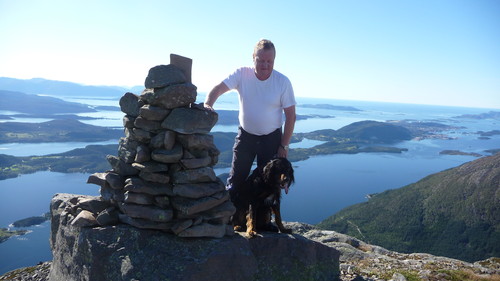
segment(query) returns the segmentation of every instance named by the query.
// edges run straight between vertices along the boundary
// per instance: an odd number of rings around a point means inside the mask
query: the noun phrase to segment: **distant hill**
[[[83,123],[76,120],[67,120],[61,119],[38,123],[5,122],[0,124],[0,143],[29,143],[52,142],[71,142],[75,141],[84,142],[88,142],[103,141],[113,139],[117,139],[123,136],[123,130],[119,130],[106,127],[96,126]]]
[[[42,96],[14,91],[10,91],[0,90],[0,97],[2,102],[0,104],[0,110],[13,111],[28,114],[45,114],[49,113],[51,114],[72,113],[91,112],[95,112],[96,110],[88,106],[83,104],[65,101],[54,97]]]
[[[336,131],[336,136],[341,137],[350,138],[369,143],[394,143],[406,140],[410,140],[412,136],[411,132],[406,128],[388,123],[373,121],[369,120],[367,121],[362,121],[353,123],[343,127]]]
[[[351,206],[344,209],[320,223],[318,227],[351,235],[377,245],[400,252],[423,252],[455,258],[468,261],[473,261],[500,256],[500,152],[492,156],[481,158],[427,177],[413,184],[397,189],[374,195],[369,201]]]
[[[500,111],[490,111],[486,113],[476,114],[466,114],[454,117],[457,118],[476,119],[495,119],[500,120]]]
[[[92,97],[120,98],[125,92],[130,91],[129,89],[113,86],[88,86],[70,82],[50,80],[39,78],[27,79],[29,80],[4,77],[0,77],[0,90],[15,91],[32,94],[59,96]]]
[[[326,109],[332,110],[347,111],[363,111],[359,109],[351,106],[342,106],[327,104],[300,104],[296,106],[299,107],[307,108]]]

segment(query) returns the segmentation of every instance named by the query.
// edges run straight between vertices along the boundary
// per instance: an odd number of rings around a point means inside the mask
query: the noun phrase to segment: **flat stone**
[[[219,205],[229,200],[229,194],[226,190],[210,196],[198,199],[191,199],[180,197],[175,197],[171,198],[171,202],[173,207],[180,213],[184,215],[190,215],[206,211]]]
[[[173,131],[168,130],[166,131],[165,131],[163,147],[165,148],[163,149],[169,150],[173,149],[174,146],[176,142],[176,136],[177,134]]]
[[[127,128],[133,128],[134,126],[134,122],[136,117],[128,116],[130,115],[125,115],[122,120],[123,124],[124,127]]]
[[[132,93],[128,92],[125,95],[120,98],[119,104],[122,112],[123,112],[133,117],[137,117],[139,115],[140,109],[144,104],[144,102],[140,100],[138,96]]]
[[[125,194],[124,203],[129,203],[143,205],[152,205],[154,202],[154,197],[150,195],[143,193],[136,193],[127,191]]]
[[[189,150],[208,150],[217,149],[213,141],[213,135],[207,134],[180,134],[177,136],[177,140],[181,143],[183,147]]]
[[[111,188],[119,190],[119,189],[123,189],[124,185],[125,178],[118,174],[119,173],[108,172],[107,174],[106,172],[105,179],[107,183],[108,183]]]
[[[88,177],[87,182],[89,184],[93,184],[101,186],[107,184],[106,179],[106,174],[108,173],[94,173]]]
[[[145,181],[137,177],[131,177],[126,180],[124,190],[139,193],[144,193],[156,196],[159,195],[164,195],[173,196],[172,186],[168,184],[162,184],[150,182]]]
[[[151,160],[151,152],[148,146],[144,145],[139,145],[138,147],[137,145],[136,154],[134,160],[134,162],[138,163],[147,162]],[[133,162],[132,165],[133,167]]]
[[[141,116],[139,116],[135,119],[134,124],[134,126],[148,132],[156,132],[160,130],[161,128],[161,122],[159,121],[155,121],[149,120]],[[152,136],[148,137],[151,138],[151,137]]]
[[[175,84],[179,84],[187,82],[187,80],[182,70],[177,67],[173,65],[159,65],[154,67],[149,70],[147,78],[145,80],[145,88],[148,89],[156,88],[160,88]]]
[[[174,145],[174,146],[171,150],[161,149],[154,149],[151,155],[153,160],[164,163],[176,163],[182,158],[183,152],[182,147],[179,145]]]
[[[173,216],[173,211],[169,209],[161,209],[157,207],[133,204],[120,203],[119,206],[120,210],[129,217],[149,220],[157,222],[167,222],[172,220]]]
[[[172,110],[172,111],[162,123],[161,126],[166,129],[170,130],[175,131],[182,134],[208,134],[218,120],[218,116],[216,112],[201,109],[191,108],[176,108]]]
[[[135,175],[139,173],[139,171],[131,166],[131,165],[126,163],[122,161],[117,157],[112,155],[107,155],[106,158],[107,160],[113,168],[113,171],[123,176],[128,176]]]
[[[110,207],[100,212],[96,219],[99,225],[102,226],[114,225],[118,223],[119,222],[118,215],[118,210],[114,207]]]
[[[122,161],[126,163],[130,163],[134,162],[134,159],[136,155],[137,147],[139,143],[133,139],[129,138],[120,138],[119,141],[118,152],[118,156]]]
[[[170,222],[157,222],[149,220],[137,218],[133,218],[123,214],[119,214],[119,221],[124,223],[135,227],[141,229],[149,229],[166,231],[170,231],[172,227],[172,223]]]
[[[155,173],[143,171],[142,170],[139,174],[139,177],[146,181],[165,184],[169,183],[170,179],[170,177],[168,174],[162,173]]]
[[[108,185],[106,186],[102,186],[99,191],[101,196],[102,200],[109,202],[111,201],[122,202],[124,199],[124,190],[119,190],[113,189]]]
[[[98,223],[92,212],[90,212],[86,210],[82,210],[72,221],[71,224],[72,226],[83,227],[89,227],[96,226],[99,224]]]
[[[193,220],[189,220],[189,219],[187,220],[183,220],[179,221],[172,226],[172,232],[177,235],[181,232],[185,230],[193,225]]]
[[[144,91],[141,95],[141,99],[150,104],[166,109],[172,109],[186,106],[196,101],[197,92],[196,91],[197,87],[190,83],[181,84],[171,85],[167,87],[160,88],[156,88],[152,91]]]
[[[102,200],[98,197],[91,197],[89,198],[79,198],[77,202],[75,202],[75,203],[77,207],[90,212],[96,214],[100,212],[109,207],[110,207],[110,203],[106,201]]]
[[[173,190],[174,195],[177,196],[188,198],[196,199],[209,196],[221,191],[226,190],[224,185],[220,180],[215,182],[203,183],[198,183],[178,184],[174,185]]]
[[[162,196],[156,196],[154,197],[155,205],[156,205],[161,208],[166,208],[171,206],[170,201],[170,197],[165,195],[160,195]]]
[[[213,182],[217,180],[215,173],[212,168],[205,167],[203,168],[194,169],[188,170],[181,170],[173,173],[172,178],[173,183],[175,184],[198,183]]]
[[[161,163],[154,161],[147,161],[149,162],[137,163],[132,163],[132,167],[133,167],[141,171],[154,173],[157,172],[166,172],[170,169],[169,168],[167,164]]]
[[[162,108],[157,106],[154,106],[147,104],[140,108],[140,116],[148,120],[153,121],[161,121],[165,119],[166,117],[170,112],[170,110]]]
[[[224,224],[228,224],[231,216],[235,213],[236,209],[233,203],[229,200],[221,204],[214,207],[210,209],[199,213],[188,215],[182,213],[178,213],[176,217],[178,219],[200,219],[203,221],[212,221],[218,219],[222,219],[226,221]]]
[[[192,59],[178,55],[174,54],[170,54],[170,64],[171,64],[177,67],[182,70],[187,80],[187,82],[191,83],[192,60]]]
[[[180,162],[185,169],[194,169],[211,166],[212,162],[212,158],[210,157],[205,157],[203,158],[197,158],[185,159],[181,159]]]

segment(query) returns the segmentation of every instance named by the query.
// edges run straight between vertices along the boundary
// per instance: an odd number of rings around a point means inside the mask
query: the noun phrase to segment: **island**
[[[296,106],[299,107],[306,108],[325,109],[331,110],[348,111],[363,111],[359,109],[351,106],[342,106],[327,104],[300,104]]]
[[[457,150],[444,150],[439,153],[441,155],[457,155],[468,156],[481,157],[482,155],[478,153],[470,152],[465,152]]]
[[[13,230],[13,231],[6,228],[0,228],[0,243],[4,242],[13,236],[17,236],[26,234],[29,231],[25,230]]]
[[[478,114],[466,114],[454,117],[455,118],[477,119],[479,120],[482,119],[500,119],[500,111],[489,111],[489,112]]]
[[[15,227],[28,227],[41,224],[51,218],[50,212],[48,212],[40,216],[34,216],[16,221],[12,224]]]
[[[50,219],[50,212],[48,212],[40,216],[35,216],[19,220],[12,223],[12,226],[17,227],[15,228],[22,227],[28,227],[41,224],[42,223]],[[0,243],[4,242],[10,238],[10,237],[23,235],[29,232],[30,231],[22,229],[20,230],[12,230],[5,228],[0,228]]]
[[[123,136],[123,130],[91,125],[83,123],[77,120],[69,119],[58,119],[40,123],[5,122],[0,127],[0,143],[28,143],[51,142],[70,142],[74,141],[83,142],[91,142],[104,141],[112,139],[117,139]]]

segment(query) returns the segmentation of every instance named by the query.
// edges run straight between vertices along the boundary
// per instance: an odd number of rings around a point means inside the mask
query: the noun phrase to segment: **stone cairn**
[[[219,118],[215,112],[205,110],[202,104],[195,104],[197,89],[191,82],[191,59],[171,54],[171,63],[167,65],[159,65],[151,68],[145,81],[145,90],[138,96],[127,92],[120,100],[120,109],[126,114],[123,119],[125,136],[119,140],[118,156],[107,155],[107,159],[112,167],[111,171],[91,175],[87,182],[99,185],[102,200],[109,202],[113,206],[96,215],[99,225],[106,225],[124,223],[138,228],[162,230],[183,237],[220,237],[233,234],[230,218],[235,210],[224,184],[215,174],[212,167],[217,163],[219,152],[213,142],[213,136],[208,134]]]

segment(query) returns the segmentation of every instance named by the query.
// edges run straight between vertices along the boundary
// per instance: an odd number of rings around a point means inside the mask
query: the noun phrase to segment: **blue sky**
[[[84,1],[0,0],[0,76],[27,79],[36,77],[73,82],[90,85],[112,85],[127,86],[142,85],[149,69],[156,65],[169,63],[169,53],[176,53],[193,59],[193,82],[201,93],[208,91],[239,66],[251,65],[253,46],[261,38],[272,39],[277,49],[275,69],[287,75],[292,81],[296,96],[325,98],[481,107],[500,109],[500,0],[399,0],[259,1],[174,1],[88,0]]]

